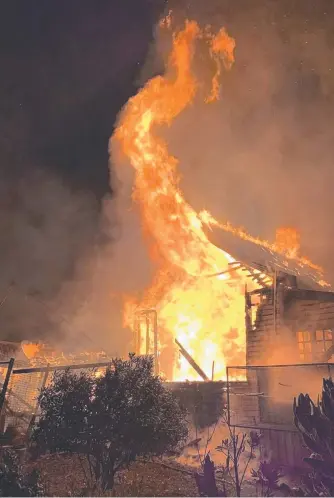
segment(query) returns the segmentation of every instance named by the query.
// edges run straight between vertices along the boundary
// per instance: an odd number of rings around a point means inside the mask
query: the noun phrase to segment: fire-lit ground
[[[129,100],[122,112],[113,140],[119,143],[135,172],[133,191],[133,200],[141,214],[142,227],[148,242],[150,256],[155,259],[158,270],[150,287],[140,295],[126,297],[124,305],[125,324],[133,328],[135,312],[142,309],[156,309],[158,314],[159,334],[159,361],[161,373],[169,380],[202,380],[185,357],[179,355],[175,339],[182,345],[210,379],[214,363],[215,379],[224,379],[226,365],[245,364],[245,349],[244,296],[246,283],[249,291],[254,285],[241,270],[231,270],[231,266],[235,261],[233,257],[210,242],[206,234],[212,225],[255,244],[284,255],[287,259],[294,259],[304,265],[316,266],[298,254],[299,240],[295,230],[288,229],[278,233],[278,241],[272,245],[226,223],[217,222],[207,211],[196,212],[186,201],[181,190],[177,170],[178,160],[168,153],[168,144],[158,135],[159,127],[172,125],[174,119],[190,105],[195,105],[199,88],[203,89],[207,82],[198,82],[192,66],[199,43],[206,43],[206,56],[215,69],[203,100],[210,106],[220,97],[219,81],[223,71],[230,70],[234,61],[235,42],[223,27],[217,34],[213,34],[208,26],[203,29],[195,22],[187,21],[182,29],[172,34],[173,41],[164,76],[158,76],[148,81],[138,94]],[[161,23],[161,29],[172,29],[172,14]],[[144,344],[141,352],[149,351]]]

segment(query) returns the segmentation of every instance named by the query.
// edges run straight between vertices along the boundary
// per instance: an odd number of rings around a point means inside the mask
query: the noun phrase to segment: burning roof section
[[[208,239],[216,246],[223,249],[234,257],[242,269],[249,272],[248,276],[254,280],[262,287],[272,284],[270,276],[274,274],[284,274],[296,277],[296,282],[299,289],[319,291],[334,292],[333,287],[324,281],[321,273],[305,264],[301,264],[297,259],[292,259],[251,241],[246,240],[242,240],[237,236],[227,232],[218,227],[212,227],[207,232]]]

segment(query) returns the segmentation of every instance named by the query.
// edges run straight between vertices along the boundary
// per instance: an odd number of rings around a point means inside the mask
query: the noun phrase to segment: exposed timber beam
[[[208,381],[209,379],[205,373],[186,350],[180,343],[176,338],[175,342],[179,348],[181,353],[188,362],[200,376],[204,381]]]

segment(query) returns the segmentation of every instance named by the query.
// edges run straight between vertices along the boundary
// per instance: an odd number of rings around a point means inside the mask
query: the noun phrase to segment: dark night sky
[[[55,169],[74,189],[92,189],[99,198],[108,190],[107,145],[117,113],[128,98],[135,90],[133,82],[145,58],[152,35],[152,29],[164,3],[155,0],[154,5],[148,0],[100,0],[96,3],[89,0],[54,1],[32,0],[28,2],[12,0],[2,3],[0,18],[1,79],[0,83],[1,125],[0,139],[1,173],[7,175],[15,169],[17,174],[30,166]]]
[[[164,8],[164,0],[53,0],[12,0],[1,3],[0,12],[0,243],[0,299],[7,298],[0,311],[1,339],[37,338],[58,329],[63,318],[55,317],[49,308],[65,283],[72,279],[79,259],[93,247],[99,233],[100,201],[110,192],[108,162],[108,144],[118,112],[130,96],[136,92],[135,84],[152,40],[154,26]]]

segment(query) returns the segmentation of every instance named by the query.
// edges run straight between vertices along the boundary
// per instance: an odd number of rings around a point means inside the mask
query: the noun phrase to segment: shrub
[[[184,413],[173,394],[164,386],[159,378],[153,375],[153,362],[151,358],[130,356],[129,360],[125,361],[119,359],[113,360],[111,366],[104,375],[96,378],[90,373],[75,374],[69,370],[64,373],[56,373],[51,384],[40,393],[41,416],[37,426],[32,432],[32,446],[38,454],[48,452],[62,452],[76,454],[85,456],[95,486],[103,490],[112,489],[116,472],[134,461],[138,457],[158,456],[172,450],[187,437],[187,427]]]
[[[1,453],[0,468],[0,496],[13,497],[27,497],[44,496],[44,490],[39,477],[39,473],[35,470],[29,473],[24,473],[17,454],[13,451],[6,449]]]

